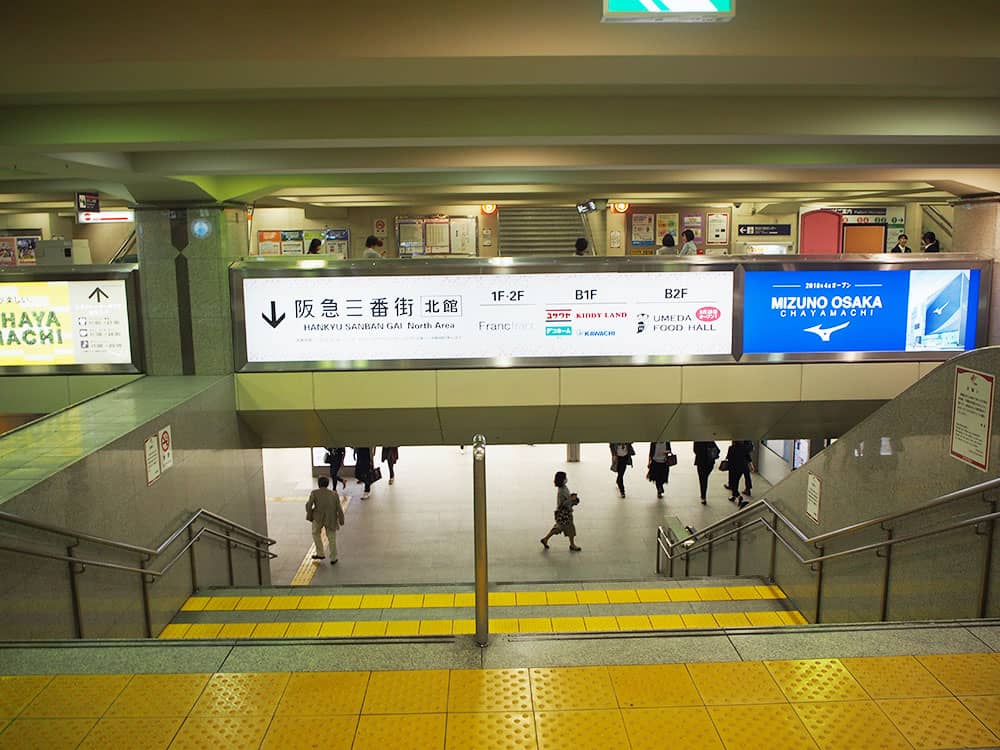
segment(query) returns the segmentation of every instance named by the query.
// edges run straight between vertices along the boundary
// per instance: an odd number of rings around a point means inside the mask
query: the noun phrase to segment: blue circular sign
[[[211,223],[207,219],[200,218],[192,221],[190,226],[192,234],[198,239],[203,239],[211,235],[212,231]]]

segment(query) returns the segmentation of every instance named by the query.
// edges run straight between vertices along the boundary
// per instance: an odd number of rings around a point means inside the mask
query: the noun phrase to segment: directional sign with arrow
[[[94,299],[99,304],[101,301],[102,294],[105,299],[109,299],[111,297],[99,287],[95,287],[95,288],[88,296],[89,299]]]
[[[277,317],[276,302],[272,300],[270,303],[270,318],[264,312],[261,315],[264,321],[269,324],[273,328],[277,328],[287,316],[283,313]]]

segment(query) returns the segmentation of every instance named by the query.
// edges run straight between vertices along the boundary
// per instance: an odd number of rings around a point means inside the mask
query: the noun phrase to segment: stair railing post
[[[880,613],[880,621],[886,622],[888,614],[889,594],[891,579],[891,566],[893,545],[887,544],[884,549],[884,553],[885,563],[883,573],[883,580],[881,596]],[[890,528],[886,530],[886,541],[891,541],[893,538],[893,529]]]
[[[489,638],[488,587],[487,508],[486,487],[486,439],[481,433],[473,437],[474,542],[475,574],[475,642],[481,647],[487,647]]]
[[[147,638],[152,638],[152,626],[148,583],[146,572],[140,574],[145,633]],[[139,564],[141,569],[145,570],[147,566],[148,558],[144,557]]]
[[[233,545],[231,539],[230,530],[227,528],[225,532],[227,557],[228,574],[229,586],[235,586],[233,560],[233,554],[232,556]]]
[[[991,576],[996,522],[992,519],[986,522],[983,534],[985,545],[984,558],[979,590],[978,617],[985,618],[988,608],[990,592]],[[996,513],[998,503],[993,499],[990,503],[990,513]]]
[[[83,639],[83,631],[82,616],[77,581],[77,574],[76,563],[70,561],[68,563],[70,578],[69,578],[71,601],[74,623],[75,637],[79,639]],[[74,557],[74,544],[67,546],[66,555],[71,558]]]
[[[819,561],[816,568],[817,572],[816,594],[815,615],[814,624],[821,624],[822,600],[824,576],[824,561]],[[817,548],[818,552],[818,556],[822,557],[824,553],[824,547],[818,544]]]
[[[196,594],[198,590],[198,582],[195,545],[191,543],[194,537],[193,527],[189,524],[187,531],[188,540],[190,545],[188,550],[189,554],[192,594]]]

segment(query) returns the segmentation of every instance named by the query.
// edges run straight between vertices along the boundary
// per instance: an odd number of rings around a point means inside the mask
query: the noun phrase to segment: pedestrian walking
[[[647,478],[656,484],[658,500],[664,497],[664,488],[669,480],[670,467],[676,464],[676,458],[672,452],[670,442],[651,442],[649,448],[648,471]]]
[[[728,482],[725,486],[730,492],[730,501],[736,503],[740,509],[750,504],[740,496],[738,485],[740,480],[748,470],[749,456],[746,446],[746,441],[733,441],[727,451],[726,459],[728,474]]]
[[[338,481],[342,487],[346,488],[346,481],[339,476],[340,470],[344,462],[346,455],[346,449],[343,447],[328,447],[324,461],[330,465],[330,472],[331,488],[336,494],[337,490]]]
[[[372,447],[354,447],[355,467],[355,480],[360,483],[363,483],[363,492],[360,499],[364,500],[369,498],[372,484],[373,465],[372,461],[373,451]]]
[[[569,550],[575,552],[582,550],[575,543],[576,532],[574,518],[574,507],[580,503],[578,496],[570,491],[567,485],[567,475],[564,471],[555,472],[554,483],[557,489],[557,500],[554,515],[555,522],[550,531],[539,541],[545,549],[549,549],[548,541],[553,535],[565,534],[569,542]]]
[[[305,506],[306,518],[312,525],[312,532],[315,548],[312,560],[325,560],[323,536],[322,532],[325,530],[329,547],[330,565],[338,563],[338,555],[336,539],[337,529],[345,524],[345,518],[339,498],[329,487],[330,479],[322,475],[318,480],[318,488],[311,492]]]
[[[695,441],[693,447],[695,458],[694,463],[697,469],[699,481],[701,502],[703,505],[707,504],[707,492],[709,479],[721,452],[717,444],[713,441]]]
[[[389,474],[389,485],[394,484],[394,465],[399,461],[399,452],[398,447],[383,446],[381,452],[381,462],[384,462],[388,464]]]
[[[632,456],[636,455],[632,443],[610,443],[611,463],[611,471],[616,472],[617,476],[616,483],[621,498],[626,498],[626,493],[624,482],[624,476],[629,466],[633,466]]]

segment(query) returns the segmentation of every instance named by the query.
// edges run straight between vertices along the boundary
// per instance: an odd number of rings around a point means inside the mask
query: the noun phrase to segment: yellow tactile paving
[[[814,659],[806,660],[768,661],[764,664],[790,702],[844,701],[857,700],[867,700],[869,696],[842,663],[837,659]]]
[[[816,750],[817,746],[791,705],[771,705],[712,706],[707,709],[728,750]]]
[[[513,750],[535,750],[537,746],[534,715],[530,713],[471,713],[448,715],[445,750],[467,750],[471,748],[503,748]]]
[[[684,664],[665,664],[663,665],[615,666],[607,668],[620,708],[654,708],[688,706],[702,706],[702,700]]]
[[[586,590],[576,592],[577,600],[579,604],[584,604],[588,605],[595,604],[608,604],[609,600],[606,592],[597,590]]]
[[[793,704],[793,708],[810,734],[822,750],[837,750],[851,748],[877,748],[881,750],[911,750],[911,746],[876,704],[870,701],[849,701],[843,702],[809,703]]]
[[[591,632],[617,632],[619,629],[617,619],[613,616],[586,616],[583,618],[586,631]]]
[[[531,712],[533,706],[529,671],[525,669],[512,669],[510,670],[452,670],[450,674],[448,711],[456,713],[474,712],[489,713]]]
[[[733,600],[758,600],[763,597],[756,587],[752,586],[743,586],[741,587],[725,587],[726,591]]]
[[[445,670],[422,670],[418,671],[403,671],[373,672],[370,677],[362,710],[362,714],[411,714],[444,713],[447,709],[448,700],[449,672]]]
[[[389,621],[387,625],[386,632],[386,636],[414,636],[419,635],[420,622],[413,620],[407,620],[405,621]]]
[[[550,618],[518,618],[518,632],[523,633],[542,633],[553,632],[552,622]]]
[[[585,631],[584,621],[582,617],[551,617],[553,632],[581,632]]]
[[[356,637],[364,637],[385,636],[388,624],[386,621],[373,621],[369,622],[358,622],[354,624],[353,630],[352,634]]]
[[[490,618],[489,623],[489,632],[495,634],[514,633],[518,633],[518,620],[510,618]]]
[[[131,678],[131,675],[58,675],[51,680],[22,712],[19,718],[98,718],[104,715],[108,708],[121,693]]]
[[[419,630],[418,634],[422,636],[445,636],[453,634],[454,622],[449,620],[425,620],[419,622]]]
[[[688,669],[698,691],[706,705],[730,705],[745,704],[786,703],[784,695],[763,664],[758,662],[739,662],[735,663],[703,663],[689,664]]]
[[[218,637],[222,629],[222,623],[194,623],[179,637],[183,639],[212,639]]]
[[[140,674],[134,676],[105,714],[105,718],[183,717],[189,713],[210,679],[211,674]]]
[[[220,638],[249,638],[255,627],[255,623],[225,623],[218,636]]]
[[[545,593],[547,604],[551,606],[560,605],[575,605],[581,603],[578,598],[578,592],[574,591],[554,591]]]
[[[31,702],[52,679],[52,676],[40,675],[28,675],[24,676],[0,676],[0,720],[15,717]]]
[[[433,714],[403,715],[361,715],[352,750],[439,750],[445,746],[446,726],[446,714]]]
[[[687,748],[702,750],[725,750],[707,711],[703,706],[642,709],[625,709],[621,711],[632,750],[665,750],[665,735],[669,736],[670,747]]]
[[[696,588],[671,588],[673,589],[666,589],[671,602],[680,602],[701,601]]]
[[[218,716],[190,717],[183,723],[169,750],[208,750],[212,748],[258,748],[270,721],[270,717],[242,715],[240,716]]]
[[[328,605],[330,609],[357,609],[361,608],[363,596],[359,595],[333,595]]]
[[[412,608],[422,608],[424,605],[424,594],[395,594],[392,599],[391,608],[397,609]]]
[[[750,622],[745,613],[716,613],[714,617],[719,627],[727,628],[742,627],[750,627]]]
[[[96,723],[96,719],[19,719],[12,722],[0,735],[0,750],[74,750]]]
[[[170,744],[182,723],[183,717],[147,717],[145,718],[106,718],[99,720],[79,746],[79,750],[107,750],[112,747],[116,750],[166,750]]]
[[[657,630],[664,630],[681,629],[685,627],[682,619],[680,615],[649,615],[652,629]]]
[[[994,695],[990,696],[974,696],[964,697],[960,699],[966,707],[995,734],[1000,738],[1000,695]]]
[[[475,607],[475,596],[471,593],[457,593],[454,598],[454,606],[460,608],[471,607]]]
[[[663,589],[639,589],[636,591],[638,599],[642,603],[664,603],[670,601],[667,592]]]
[[[605,667],[573,667],[569,668],[531,669],[530,674],[533,703],[536,711],[567,711],[572,710],[618,708],[617,701],[608,671]]]
[[[622,631],[647,631],[652,629],[649,617],[644,615],[633,615],[629,616],[616,616],[618,629]]]
[[[956,654],[952,655],[933,655],[915,657],[926,668],[955,695],[962,696],[1000,694],[1000,660],[991,654]]]
[[[634,590],[609,590],[606,592],[609,602],[613,604],[624,604],[639,603],[639,598],[637,592]]]
[[[455,606],[455,594],[426,594],[424,597],[424,602],[423,606],[426,608],[450,608]]]
[[[880,700],[878,704],[904,736],[915,748],[994,747],[1000,745],[1000,738],[987,729],[964,705],[954,698],[931,698],[907,700]]]
[[[284,638],[309,638],[318,637],[323,623],[321,622],[291,622],[288,626],[284,634]]]
[[[301,601],[302,597],[298,596],[272,596],[266,607],[267,610],[293,610],[298,608]]]
[[[324,638],[329,637],[349,637],[354,634],[355,622],[324,622],[320,629],[319,636]]]
[[[266,610],[271,598],[266,596],[248,596],[241,597],[235,608],[238,611],[259,611]]]
[[[545,592],[518,592],[515,594],[517,606],[547,606],[547,597]]]
[[[330,608],[331,596],[321,596],[305,596],[301,597],[298,606],[298,610],[320,610]]]
[[[182,624],[170,624],[165,626],[158,637],[161,639],[175,639],[182,638],[190,627],[190,625],[181,623]]]
[[[682,614],[681,618],[686,628],[715,628],[719,626],[717,622],[712,614]]]
[[[762,586],[755,586],[756,589],[763,599],[785,599],[786,597],[783,591],[777,585],[766,585]]]
[[[488,595],[488,604],[492,607],[501,607],[516,606],[516,594],[513,592],[490,592]]]
[[[234,611],[240,600],[240,597],[211,597],[204,607],[204,611]]]
[[[842,658],[841,662],[852,674],[869,696],[875,699],[886,699],[948,697],[950,692],[915,658],[911,656],[890,657]]]
[[[728,601],[733,599],[724,587],[716,587],[714,588],[696,588],[695,590],[702,601]]]
[[[254,629],[250,637],[254,639],[283,638],[290,624],[286,622],[273,622],[271,623],[259,623]]]
[[[271,723],[261,745],[261,750],[313,750],[318,747],[324,750],[350,750],[355,736],[358,720],[358,716],[276,716]]]
[[[306,552],[297,570],[290,581],[291,587],[302,587],[309,586],[314,578],[317,570],[321,561],[311,559],[315,552],[315,544],[310,544],[309,548]]]
[[[565,711],[543,712],[536,714],[536,729],[539,750],[577,750],[582,747],[602,748],[600,750],[631,750],[622,717],[618,710],[581,710],[579,711]],[[585,744],[580,743],[585,738]]]
[[[804,616],[799,611],[790,611],[778,610],[776,613],[783,624],[793,626],[809,624]]]
[[[465,620],[456,620],[453,624],[453,635],[466,635],[475,633],[475,621],[473,620],[463,619]]]
[[[385,609],[391,607],[393,595],[363,595],[358,609]]]
[[[209,597],[189,597],[181,607],[181,611],[203,611],[210,600]]]
[[[327,716],[332,715],[355,715],[360,713],[369,679],[369,672],[302,672],[292,674],[277,707],[276,716],[285,717]]]
[[[746,613],[749,620],[752,626],[760,627],[779,626],[783,626],[784,624],[776,612],[772,611],[764,611],[762,612],[750,612]]]
[[[272,714],[289,679],[289,673],[226,673],[213,675],[193,709],[190,715],[205,717],[235,717],[268,716]]]

